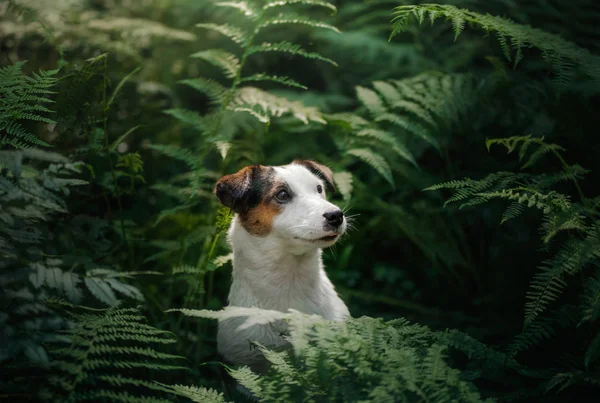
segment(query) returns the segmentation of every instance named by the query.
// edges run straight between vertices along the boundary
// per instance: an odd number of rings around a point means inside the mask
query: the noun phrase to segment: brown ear
[[[311,160],[295,160],[291,163],[303,165],[310,171],[317,176],[324,180],[329,187],[334,191],[336,191],[335,186],[333,180],[333,174],[332,170],[328,167],[324,165],[315,162]]]
[[[214,192],[221,203],[236,212],[240,212],[248,208],[248,201],[252,187],[252,180],[254,167],[250,166],[242,169],[236,173],[224,176],[217,181]]]

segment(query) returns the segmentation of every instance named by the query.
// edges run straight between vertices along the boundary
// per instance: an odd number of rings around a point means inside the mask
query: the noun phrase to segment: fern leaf
[[[455,36],[454,37],[455,42],[464,29],[466,21],[459,15],[457,15],[452,18],[452,25]],[[423,21],[421,20],[420,24]]]
[[[177,395],[188,399],[193,402],[200,403],[210,402],[213,403],[225,403],[227,402],[222,394],[214,390],[201,387],[188,386],[182,385],[168,385],[160,383],[156,383],[165,390]]]
[[[285,6],[290,5],[304,5],[317,6],[321,7],[326,8],[332,11],[332,14],[335,14],[337,11],[336,7],[330,3],[326,1],[318,0],[277,0],[273,1],[269,1],[263,6],[263,10],[266,10],[272,8]]]
[[[305,90],[307,89],[307,87],[293,80],[288,77],[277,76],[273,76],[261,73],[259,74],[255,74],[251,76],[245,77],[240,80],[240,82],[265,81],[269,81],[279,83],[287,86],[299,88]]]
[[[595,277],[589,279],[587,283],[583,298],[582,308],[582,321],[586,321],[591,322],[596,321],[600,316],[600,274],[596,274]]]
[[[418,123],[410,121],[400,116],[389,113],[385,113],[376,117],[376,121],[385,121],[390,123],[403,129],[412,134],[413,134],[432,145],[432,146],[438,150],[442,149],[441,148],[439,143],[428,129]]]
[[[228,89],[227,89],[217,82],[213,80],[200,77],[201,78],[179,80],[179,83],[184,84],[188,86],[206,94],[210,98],[213,103],[217,104],[221,104],[223,100],[228,92]]]
[[[553,258],[543,263],[540,271],[536,273],[531,283],[530,290],[526,295],[525,314],[525,326],[531,324],[539,315],[545,311],[548,306],[560,296],[567,285],[563,277],[575,274],[579,271],[592,260],[600,257],[600,243],[594,234],[590,233],[584,240],[570,239],[562,246]]]
[[[342,195],[345,200],[350,200],[352,194],[353,186],[353,177],[351,173],[346,171],[341,171],[339,172],[334,172],[333,177],[335,183],[338,190]]]
[[[307,124],[311,121],[325,124],[326,122],[317,108],[311,107],[307,107],[296,101],[290,101],[285,98],[274,95],[254,87],[244,87],[237,90],[229,108],[235,111],[245,111],[250,113],[263,123],[269,122],[271,117],[279,117],[286,113],[290,113],[297,119]]]
[[[190,57],[204,60],[221,69],[227,78],[234,78],[240,69],[240,62],[236,56],[220,49],[211,49],[191,54]]]
[[[238,10],[246,17],[253,19],[257,16],[257,10],[251,6],[253,4],[246,1],[236,1],[234,2],[218,2],[214,5],[221,7],[234,8]]]
[[[376,92],[365,87],[357,86],[356,88],[357,96],[360,101],[374,117],[379,116],[387,112],[387,110],[383,103],[383,102]]]
[[[525,205],[521,203],[517,202],[514,202],[509,205],[505,211],[502,216],[501,223],[502,224],[511,219],[513,219],[521,215],[525,209]]]
[[[337,33],[341,33],[336,27],[326,23],[322,22],[316,21],[310,18],[301,16],[285,16],[268,19],[257,26],[256,31],[258,32],[263,29],[270,26],[279,25],[286,24],[284,25],[293,24],[306,25],[315,28],[320,28],[330,30]]]
[[[558,36],[530,26],[516,23],[507,19],[490,15],[484,15],[451,5],[423,4],[395,7],[393,22],[393,29],[390,35],[390,40],[398,34],[408,30],[410,16],[417,16],[417,20],[420,24],[423,19],[418,17],[423,11],[429,13],[432,24],[434,20],[441,17],[452,22],[455,40],[464,29],[465,23],[469,23],[470,26],[479,27],[487,33],[494,33],[499,42],[503,52],[508,61],[513,61],[510,43],[516,52],[513,65],[516,66],[522,58],[521,48],[530,47],[539,49],[542,55],[550,64],[551,68],[555,75],[555,82],[562,86],[574,79],[574,70],[578,69],[593,80],[596,86],[600,84],[600,70],[596,67],[599,63],[600,57],[581,47]]]
[[[155,150],[164,154],[170,157],[186,163],[191,169],[195,169],[199,167],[199,163],[198,158],[193,152],[188,149],[180,148],[176,146],[168,145],[164,145],[152,144],[147,146],[148,148]]]
[[[537,344],[554,336],[556,333],[557,328],[563,328],[574,325],[576,314],[573,306],[569,305],[563,305],[558,309],[538,318],[526,326],[521,333],[517,335],[507,348],[507,354],[514,357],[520,352],[525,350]]]
[[[385,159],[381,156],[373,152],[372,150],[364,148],[359,149],[355,149],[347,150],[347,154],[352,155],[358,158],[372,167],[386,179],[394,189],[395,186],[390,166]]]
[[[244,45],[247,37],[248,37],[248,33],[237,27],[225,24],[220,25],[216,24],[208,23],[201,23],[196,25],[196,27],[202,28],[214,31],[226,36],[236,43],[240,45]]]
[[[133,395],[127,392],[121,391],[117,392],[112,390],[98,389],[100,390],[93,390],[85,395],[86,400],[107,401],[125,403],[134,403],[142,401],[144,403],[170,403],[170,400],[148,396]]]
[[[177,108],[169,109],[164,111],[163,113],[174,117],[183,123],[194,127],[199,130],[202,130],[209,126],[208,122],[204,117],[193,111],[185,109]]]
[[[291,314],[273,310],[266,310],[257,308],[253,308],[233,306],[228,306],[219,311],[186,309],[170,309],[165,312],[179,312],[187,316],[202,318],[223,320],[242,317],[247,317],[246,321],[240,325],[239,329],[246,329],[256,325],[263,325],[273,323],[282,319],[289,319]]]
[[[418,166],[414,158],[408,149],[396,139],[393,135],[388,132],[383,131],[376,129],[371,129],[367,128],[361,130],[357,132],[357,136],[362,137],[370,137],[376,139],[381,142],[392,148],[392,149],[397,155],[406,160],[416,167]]]
[[[260,45],[255,45],[248,48],[246,53],[249,55],[257,53],[276,52],[287,53],[300,56],[309,59],[318,60],[329,63],[335,66],[339,66],[336,62],[317,53],[304,51],[300,45],[289,43],[291,42],[283,42],[271,43],[265,42]]]

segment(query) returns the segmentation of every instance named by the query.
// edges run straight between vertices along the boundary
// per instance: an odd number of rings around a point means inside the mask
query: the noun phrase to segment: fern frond
[[[326,1],[318,0],[276,0],[274,1],[269,1],[262,7],[264,11],[265,10],[273,8],[291,5],[303,5],[316,6],[326,8],[332,11],[332,14],[335,14],[337,11],[336,7],[332,4]]]
[[[226,24],[221,24],[221,25],[209,23],[201,23],[196,25],[196,27],[202,28],[214,31],[219,33],[229,38],[233,41],[240,45],[244,45],[245,41],[249,34],[243,30],[237,27]]]
[[[238,10],[246,17],[253,19],[257,16],[258,10],[253,7],[253,2],[243,1],[236,1],[234,2],[217,2],[215,5],[219,7],[233,8]]]
[[[263,123],[268,123],[271,117],[278,117],[289,112],[297,119],[308,125],[309,121],[325,124],[326,122],[317,108],[305,106],[299,102],[295,101],[290,101],[285,98],[274,95],[254,87],[244,87],[237,90],[231,103],[229,109],[235,111],[244,111],[250,113]]]
[[[143,368],[148,371],[181,369],[181,366],[171,365],[172,361],[181,357],[160,352],[153,347],[154,344],[164,345],[176,341],[168,334],[143,323],[144,317],[140,315],[138,310],[133,308],[121,309],[112,308],[100,313],[73,314],[73,326],[65,331],[68,341],[67,347],[49,349],[54,359],[52,365],[58,371],[53,377],[49,393],[62,400],[74,400],[107,398],[113,401],[135,401],[162,402],[167,400],[156,396],[156,392],[165,390],[158,383],[147,380],[143,377],[136,377],[135,372],[131,372],[131,368]],[[133,342],[134,346],[128,347],[123,345],[123,341]]]
[[[353,178],[352,174],[346,171],[342,171],[340,172],[334,172],[333,177],[335,183],[337,188],[342,195],[343,199],[348,201],[351,197],[353,188]]]
[[[554,336],[557,328],[564,328],[572,326],[576,323],[576,319],[575,307],[568,305],[562,305],[559,309],[550,312],[544,316],[539,317],[524,328],[522,332],[516,336],[507,348],[507,354],[514,357],[520,352],[532,347],[537,344]]]
[[[192,126],[201,131],[209,127],[209,123],[206,118],[193,111],[185,109],[179,108],[172,109],[168,109],[162,112],[168,115],[172,116],[177,119],[181,122],[188,125]]]
[[[340,322],[328,321],[316,315],[308,316],[292,309],[287,313],[268,311],[252,308],[227,307],[225,311],[194,311],[187,314],[222,320],[237,316],[257,316],[248,320],[242,326],[271,323],[272,320],[286,318],[288,325],[288,339],[294,351],[274,351],[255,343],[271,366],[269,372],[260,376],[246,367],[227,370],[236,381],[261,400],[266,402],[287,401],[318,401],[323,399],[369,401],[403,401],[422,400],[441,402],[451,400],[475,402],[480,400],[477,390],[460,378],[460,372],[447,365],[445,354],[447,349],[443,335],[401,319],[389,322],[367,317]],[[476,351],[483,357],[493,354],[480,348]]]
[[[416,122],[407,119],[398,115],[390,113],[385,113],[376,117],[375,120],[377,122],[388,122],[403,129],[408,132],[422,139],[434,147],[439,150],[440,148],[439,142],[433,137],[431,133],[428,129]]]
[[[383,143],[387,146],[390,146],[395,153],[402,158],[408,161],[417,168],[417,164],[414,158],[408,149],[396,139],[393,135],[388,132],[376,129],[365,128],[357,132],[356,135],[359,137],[369,137],[377,140]]]
[[[500,224],[502,224],[509,220],[513,219],[521,215],[525,210],[525,205],[521,203],[517,202],[512,202],[503,213]]]
[[[162,153],[170,157],[186,163],[191,169],[195,169],[199,167],[200,162],[197,157],[193,152],[188,149],[180,148],[176,146],[171,145],[167,145],[149,144],[148,148]]]
[[[466,24],[481,28],[487,33],[494,33],[499,41],[504,54],[508,61],[513,61],[515,67],[523,57],[522,48],[538,48],[548,62],[555,75],[557,83],[564,85],[574,79],[574,72],[576,68],[592,79],[597,86],[600,82],[600,71],[597,67],[600,63],[600,57],[583,48],[558,36],[530,26],[516,23],[507,19],[490,15],[484,15],[451,5],[424,4],[418,5],[399,6],[394,10],[393,28],[390,39],[398,34],[407,30],[410,16],[417,16],[417,21],[421,24],[423,19],[419,17],[425,14],[429,15],[432,24],[436,19],[443,18],[451,21],[456,40],[463,30]]]
[[[305,90],[307,89],[307,87],[293,80],[288,77],[283,76],[273,76],[265,74],[259,73],[261,74],[255,74],[251,76],[243,77],[239,82],[248,82],[267,81],[279,83],[287,86],[299,88]]]
[[[276,25],[304,25],[309,26],[315,28],[319,28],[334,31],[332,32],[341,33],[335,26],[322,22],[316,21],[308,17],[288,15],[287,15],[270,18],[260,23],[256,28],[256,33],[268,27]]]
[[[215,104],[221,104],[226,96],[229,90],[224,87],[216,81],[200,77],[193,79],[188,79],[180,80],[179,83],[184,84],[188,86],[206,94],[211,100]],[[169,113],[169,111],[175,111],[172,109],[165,112],[165,113]]]
[[[584,239],[573,238],[566,241],[553,258],[543,263],[540,269],[534,276],[531,282],[530,289],[526,296],[525,313],[525,326],[530,325],[538,316],[544,312],[551,303],[557,300],[567,285],[565,277],[576,274],[592,261],[596,259],[600,259],[600,238],[596,232],[591,230]]]
[[[596,320],[600,317],[600,274],[596,274],[596,276],[589,279],[586,285],[586,288],[583,296],[582,307],[582,321],[592,322]]]
[[[213,403],[225,403],[227,402],[222,394],[212,389],[208,389],[203,387],[198,387],[182,385],[168,385],[160,383],[157,383],[162,389],[168,391],[173,394],[186,398],[193,402],[200,403],[210,402]]]
[[[48,123],[55,123],[57,122],[41,114],[52,112],[44,105],[55,102],[47,97],[52,94],[57,81],[56,77],[58,70],[42,71],[38,74],[33,73],[31,77],[24,75],[22,69],[25,62],[18,62],[13,65],[0,68],[0,144],[7,144],[17,148],[28,148],[34,146],[50,146],[24,127],[22,122],[29,121]]]
[[[383,114],[387,112],[382,100],[376,92],[365,87],[357,86],[356,89],[357,96],[361,103],[365,106],[372,116],[378,116]]]
[[[301,56],[307,59],[311,59],[323,61],[331,64],[335,66],[339,66],[336,62],[317,53],[304,51],[300,45],[299,45],[283,41],[285,42],[270,43],[264,42],[260,45],[256,45],[252,46],[247,49],[247,55],[251,55],[257,53],[278,52]]]
[[[220,49],[211,49],[202,51],[191,54],[190,57],[204,60],[221,69],[227,78],[231,78],[235,77],[240,68],[240,62],[236,56],[230,53]]]
[[[371,150],[366,148],[361,148],[359,149],[351,149],[346,151],[347,154],[352,155],[358,158],[369,165],[373,168],[384,177],[394,189],[395,185],[391,169],[385,158],[377,154]]]

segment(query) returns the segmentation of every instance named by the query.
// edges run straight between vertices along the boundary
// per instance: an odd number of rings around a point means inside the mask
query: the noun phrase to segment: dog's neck
[[[308,247],[300,249],[294,249],[280,240],[273,236],[255,236],[246,231],[236,217],[229,231],[229,240],[233,249],[233,282],[229,297],[231,305],[246,306],[254,306],[267,309],[286,309],[293,306],[294,293],[301,292],[305,294],[310,294],[319,290],[322,278],[322,249]]]

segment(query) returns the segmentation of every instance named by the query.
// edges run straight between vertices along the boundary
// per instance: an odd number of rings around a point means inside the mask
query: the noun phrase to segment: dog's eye
[[[320,195],[322,193],[323,189],[321,185],[317,185],[317,191]]]
[[[275,196],[276,199],[280,202],[284,202],[289,201],[290,197],[289,193],[285,190],[280,190]]]

